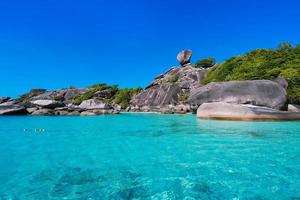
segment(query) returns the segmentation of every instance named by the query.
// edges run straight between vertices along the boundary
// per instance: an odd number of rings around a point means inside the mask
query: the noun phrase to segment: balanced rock
[[[286,108],[287,94],[284,88],[276,82],[267,80],[252,80],[248,81],[233,81],[214,83],[210,83],[204,86],[192,91],[188,101],[192,105],[196,105],[198,106],[204,103],[215,102],[223,102],[239,104],[249,104],[253,105],[269,107],[275,109],[281,110]]]
[[[190,50],[184,50],[180,52],[179,52],[177,56],[177,59],[181,66],[185,66],[190,64],[190,60],[192,55],[192,51]]]
[[[265,107],[241,104],[233,104],[221,102],[216,102],[212,103],[204,103],[198,108],[197,113],[197,117],[203,119],[211,119],[234,120],[242,120],[246,121],[251,120],[300,120],[300,113],[296,113],[284,111],[281,111]]]

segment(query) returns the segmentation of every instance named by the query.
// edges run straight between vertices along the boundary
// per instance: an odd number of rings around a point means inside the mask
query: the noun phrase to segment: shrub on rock
[[[214,58],[206,58],[201,60],[200,60],[195,63],[195,67],[198,68],[209,68],[215,65],[216,62]]]

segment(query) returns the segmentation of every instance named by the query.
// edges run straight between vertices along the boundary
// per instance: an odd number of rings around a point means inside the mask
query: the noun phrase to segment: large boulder
[[[177,56],[177,59],[181,66],[191,65],[190,64],[190,60],[192,55],[192,51],[190,50],[184,50],[180,52],[179,52]]]
[[[275,82],[267,80],[252,80],[248,81],[233,81],[214,83],[210,83],[202,87],[196,89],[192,91],[188,101],[192,105],[196,105],[198,106],[204,103],[215,102],[223,102],[241,104],[249,104],[268,107],[275,109],[286,109],[287,94],[285,90],[282,86]]]
[[[112,109],[112,106],[111,105],[104,102],[100,100],[96,99],[88,99],[90,100],[86,100],[82,102],[79,106],[79,108],[87,110],[100,109]]]
[[[8,102],[6,103],[4,103],[0,104],[0,115],[23,115],[29,113],[25,110],[27,109],[23,106],[15,104]]]
[[[65,105],[62,102],[53,100],[33,100],[35,101],[31,101],[30,103],[35,106],[40,107],[52,109],[59,107],[63,107]]]
[[[197,117],[203,119],[211,119],[234,120],[245,120],[243,121],[252,120],[300,120],[300,113],[296,113],[284,111],[280,111],[278,110],[265,107],[241,104],[233,104],[221,102],[215,102],[213,103],[204,103],[198,108],[197,113]]]

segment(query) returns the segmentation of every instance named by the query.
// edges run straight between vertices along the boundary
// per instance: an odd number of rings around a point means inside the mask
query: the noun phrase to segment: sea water
[[[111,115],[87,117],[0,117],[0,199],[36,199],[40,200],[49,199],[171,199],[274,199],[300,199],[300,122],[240,122],[228,121],[200,120],[194,115],[129,114],[124,113],[119,115]]]

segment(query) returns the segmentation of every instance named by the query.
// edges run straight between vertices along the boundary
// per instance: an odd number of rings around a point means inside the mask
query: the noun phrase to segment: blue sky
[[[75,0],[19,0],[0,1],[0,96],[16,96],[25,92],[32,88],[41,88],[54,89],[71,86],[80,87],[98,83],[118,84],[122,87],[146,86],[157,75],[167,70],[170,66],[177,65],[176,54],[181,50],[187,48],[193,50],[193,61],[207,56],[214,57],[220,62],[229,57],[240,54],[256,48],[275,48],[279,42],[289,41],[295,44],[300,44],[300,1],[296,0],[208,0],[204,1],[198,0],[143,0],[112,1],[92,0],[79,1]]]

